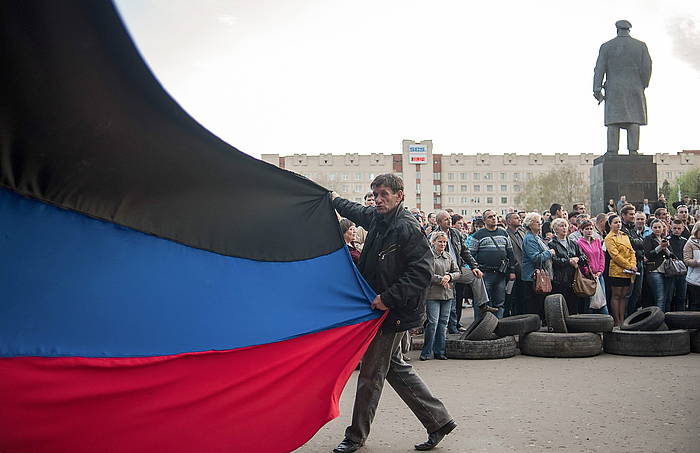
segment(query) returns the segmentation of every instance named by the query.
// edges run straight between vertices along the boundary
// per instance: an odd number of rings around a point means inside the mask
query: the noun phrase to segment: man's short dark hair
[[[574,211],[568,213],[568,220],[571,221],[571,219],[575,218],[579,215],[578,212]]]
[[[399,190],[404,191],[404,184],[402,178],[394,174],[388,173],[386,174],[381,174],[374,178],[372,182],[370,187],[373,189],[378,186],[383,186],[387,187],[391,189],[393,193],[397,193]]]
[[[517,212],[510,212],[505,215],[505,220],[506,224],[508,224],[510,219],[514,216],[519,216]]]
[[[369,192],[364,195],[364,199],[365,201],[370,197],[374,198],[374,196],[373,192]]]
[[[685,225],[685,224],[681,219],[675,218],[670,222],[673,224],[681,225]]]
[[[549,211],[551,215],[554,215],[556,212],[561,210],[562,208],[561,204],[556,203],[552,203],[554,204],[551,204]]]
[[[625,204],[620,210],[620,215],[628,213],[626,212],[634,211],[636,210],[634,206],[631,204]]]

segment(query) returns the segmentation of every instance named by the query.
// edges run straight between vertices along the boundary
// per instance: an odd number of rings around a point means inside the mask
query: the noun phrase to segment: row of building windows
[[[303,173],[299,172],[298,174],[317,182],[324,182],[324,176],[326,181],[333,182],[339,181],[343,182],[348,181],[366,181],[371,182],[377,176],[373,173],[366,174],[362,173],[355,173],[351,174],[343,173],[339,174],[333,173]],[[400,177],[402,173],[398,173]]]
[[[447,197],[447,201],[448,207],[454,205],[477,204],[482,204],[482,197],[478,196],[473,197]],[[500,204],[504,205],[508,204],[508,196],[496,197],[488,196],[483,198],[486,205],[492,205],[496,202],[493,200],[499,200]]]
[[[483,173],[477,172],[472,173],[466,172],[461,172],[459,173],[447,172],[447,181],[455,181],[459,180],[464,181],[470,180],[470,174],[471,176],[471,180],[475,181],[486,180],[484,181],[495,180],[495,175],[497,175],[499,181],[506,181],[510,180],[515,181],[521,181],[522,178],[529,179],[534,175],[531,173],[526,173],[522,174],[518,172],[511,173],[503,172],[499,172],[495,174],[492,172],[487,172]]]
[[[453,193],[457,191],[457,187],[459,192],[469,192],[469,186],[464,184],[459,186],[448,184],[447,187],[447,193]],[[484,186],[485,192],[494,192],[494,184],[487,184]],[[472,186],[472,192],[481,192],[482,187],[479,183]],[[500,192],[508,192],[510,187],[506,184],[500,184]],[[521,192],[521,185],[517,184],[512,185],[512,190],[515,192]]]

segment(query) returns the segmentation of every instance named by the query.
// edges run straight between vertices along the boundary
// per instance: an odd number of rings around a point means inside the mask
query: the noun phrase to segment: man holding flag
[[[455,428],[456,424],[440,400],[436,399],[411,366],[401,359],[400,342],[405,331],[420,326],[423,320],[425,293],[431,281],[433,255],[417,221],[403,206],[404,188],[402,178],[392,174],[384,174],[376,177],[371,184],[376,206],[366,206],[346,200],[333,193],[333,207],[342,215],[369,231],[358,267],[361,273],[377,294],[372,303],[372,308],[388,312],[380,329],[364,355],[358,381],[351,426],[347,427],[343,441],[333,451],[337,453],[350,453],[359,449],[365,442],[386,380],[415,414],[428,431],[428,441],[415,445],[416,450],[430,450]]]

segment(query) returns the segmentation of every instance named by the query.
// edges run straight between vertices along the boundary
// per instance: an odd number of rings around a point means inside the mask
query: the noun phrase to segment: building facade
[[[586,181],[597,154],[590,153],[576,154],[557,153],[553,155],[506,153],[497,155],[484,153],[468,154],[434,154],[432,140],[419,141],[403,140],[401,154],[349,154],[341,155],[325,154],[315,155],[297,154],[286,156],[275,154],[262,154],[262,160],[306,177],[350,200],[361,202],[365,193],[369,192],[369,183],[379,174],[392,172],[401,175],[405,183],[406,206],[418,208],[428,212],[444,208],[451,208],[458,213],[469,216],[488,208],[504,213],[513,208],[518,208],[518,198],[527,182],[532,178],[558,167],[574,167]],[[700,151],[683,151],[675,154],[661,153],[654,155],[654,161],[657,165],[657,180],[659,189],[665,179],[671,182],[690,169],[700,166]]]

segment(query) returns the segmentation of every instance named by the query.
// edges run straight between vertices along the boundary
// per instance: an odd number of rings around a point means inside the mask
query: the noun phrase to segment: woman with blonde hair
[[[454,286],[453,282],[461,276],[461,272],[457,264],[450,254],[445,251],[448,243],[448,237],[443,231],[437,231],[432,234],[431,240],[433,248],[433,274],[425,305],[427,321],[424,331],[424,343],[419,360],[429,360],[432,354],[436,359],[445,360],[445,342],[452,301],[454,297]]]
[[[606,250],[610,257],[610,263],[607,277],[611,287],[611,297],[610,304],[615,326],[619,326],[624,321],[625,305],[625,296],[628,291],[634,276],[637,270],[635,252],[627,234],[621,230],[621,218],[616,214],[612,214],[607,221],[607,230],[609,231],[605,239]]]
[[[578,298],[574,292],[572,286],[580,261],[585,260],[585,256],[581,252],[578,245],[575,241],[568,239],[569,229],[569,224],[567,220],[563,218],[556,218],[551,223],[551,228],[555,235],[549,243],[549,248],[555,252],[552,258],[553,269],[552,284],[552,294],[561,294],[565,299],[570,314],[578,314]]]
[[[645,279],[651,292],[655,305],[664,311],[668,311],[670,303],[668,292],[671,282],[671,278],[666,276],[663,268],[663,264],[666,259],[674,256],[667,238],[666,225],[664,221],[659,219],[653,219],[650,225],[652,233],[644,239],[644,255],[646,259],[645,268]]]
[[[551,279],[552,273],[552,258],[554,251],[549,249],[540,235],[542,227],[542,218],[540,214],[535,212],[527,213],[522,223],[527,232],[523,240],[523,262],[521,266],[521,278],[525,282],[523,294],[525,301],[525,307],[526,313],[538,314],[542,320],[544,318],[543,307],[543,302],[546,294],[541,294],[535,293],[534,283],[534,275],[536,270],[545,270]]]

